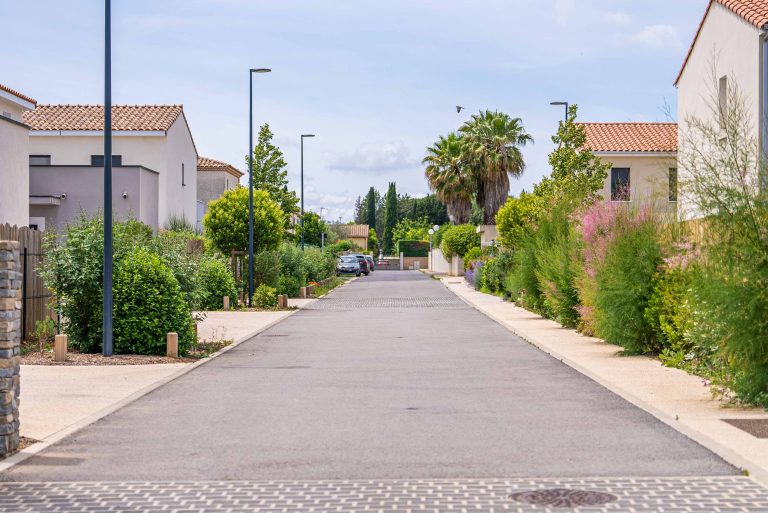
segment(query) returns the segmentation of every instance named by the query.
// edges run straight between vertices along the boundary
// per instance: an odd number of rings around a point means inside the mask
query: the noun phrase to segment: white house
[[[193,224],[196,218],[197,188],[197,151],[181,105],[127,105],[112,107],[113,149],[113,203],[117,214],[131,214],[154,227],[163,226],[170,217],[183,217]],[[30,177],[30,216],[34,221],[53,224],[60,228],[82,209],[92,213],[103,205],[103,131],[104,107],[96,105],[41,105],[25,114],[23,120],[30,128],[28,166]]]
[[[675,214],[678,196],[677,162],[676,157],[678,128],[676,123],[580,123],[586,134],[586,145],[604,162],[610,163],[611,167],[603,189],[603,195],[606,200],[617,202],[630,202],[640,206],[650,206],[656,212]]]
[[[23,120],[23,113],[35,108],[36,101],[0,83],[0,224],[8,223],[12,225],[27,226],[29,219],[29,206],[28,202],[29,190],[28,157],[29,153],[29,128]]]
[[[757,144],[755,151],[761,148],[763,155],[768,154],[768,131],[765,126],[768,119],[768,25],[768,0],[710,0],[704,15],[675,83],[678,89],[678,118],[681,145],[690,133],[689,120],[693,118],[718,122],[711,106],[724,106],[731,89],[737,86],[750,118],[752,137]],[[681,205],[681,215],[687,218],[697,217],[695,210],[687,205]],[[681,179],[685,179],[688,175],[681,165]],[[684,190],[680,201],[685,199]]]

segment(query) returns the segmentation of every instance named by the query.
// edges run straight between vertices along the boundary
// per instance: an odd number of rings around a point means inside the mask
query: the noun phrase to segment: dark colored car
[[[366,275],[366,276],[370,274],[370,269],[369,264],[365,256],[366,255],[359,254],[355,254],[357,255],[354,255],[357,259],[360,266],[361,272]]]
[[[370,272],[374,272],[375,268],[375,266],[373,258],[370,256],[365,256],[365,258],[368,263],[369,268]]]
[[[350,255],[340,257],[337,263],[336,270],[336,276],[347,275],[351,274],[359,277],[362,271],[358,259],[354,256]]]

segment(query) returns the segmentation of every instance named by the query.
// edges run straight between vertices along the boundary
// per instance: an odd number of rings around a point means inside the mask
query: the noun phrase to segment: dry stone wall
[[[16,451],[19,444],[19,429],[20,359],[21,299],[22,277],[18,241],[0,241],[0,459]]]

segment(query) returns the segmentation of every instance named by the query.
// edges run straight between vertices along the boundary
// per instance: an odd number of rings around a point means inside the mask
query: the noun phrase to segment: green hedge
[[[397,247],[396,251],[398,255],[401,251],[405,257],[428,257],[430,245],[428,241],[408,240],[399,240],[397,243]]]

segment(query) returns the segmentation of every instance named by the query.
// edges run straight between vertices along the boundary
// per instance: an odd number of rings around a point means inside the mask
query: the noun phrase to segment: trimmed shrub
[[[506,276],[512,270],[514,263],[514,256],[512,252],[502,250],[493,258],[487,261],[483,270],[483,281],[481,287],[491,293],[505,295],[509,294],[506,284]]]
[[[542,311],[543,299],[539,287],[539,283],[536,273],[538,267],[535,235],[530,232],[521,237],[518,248],[514,254],[514,265],[507,277],[506,282],[507,287],[513,300],[521,303],[523,307],[536,312]]]
[[[465,270],[469,269],[472,263],[473,262],[479,259],[483,256],[483,250],[479,247],[471,247],[466,253],[463,257],[463,264]]]
[[[163,355],[166,351],[166,336],[168,332],[177,332],[179,339],[179,354],[184,355],[193,340],[192,321],[190,308],[170,268],[156,255],[144,248],[138,247],[130,251],[115,269],[114,279],[114,348],[116,353],[128,354]]]
[[[195,308],[199,310],[219,310],[223,308],[223,296],[229,296],[231,304],[236,304],[237,300],[237,287],[233,276],[227,264],[223,259],[211,257],[205,257],[199,262],[196,279],[195,302]]]
[[[254,284],[256,287],[263,284],[273,287],[278,287],[279,279],[281,271],[281,260],[279,251],[262,251],[254,255]]]
[[[428,241],[414,240],[398,240],[396,246],[396,253],[398,254],[402,252],[405,257],[424,257],[429,256],[430,243]]]
[[[262,284],[255,289],[253,299],[253,304],[256,308],[265,309],[275,309],[277,306],[277,292],[275,288]]]
[[[472,225],[467,224],[451,226],[442,236],[441,247],[444,255],[448,258],[454,254],[463,258],[466,253],[473,247],[480,247],[480,236],[476,231],[476,227]]]
[[[336,259],[332,254],[324,251],[316,247],[306,247],[302,255],[302,262],[306,277],[307,282],[312,281],[318,282],[335,275]]]

